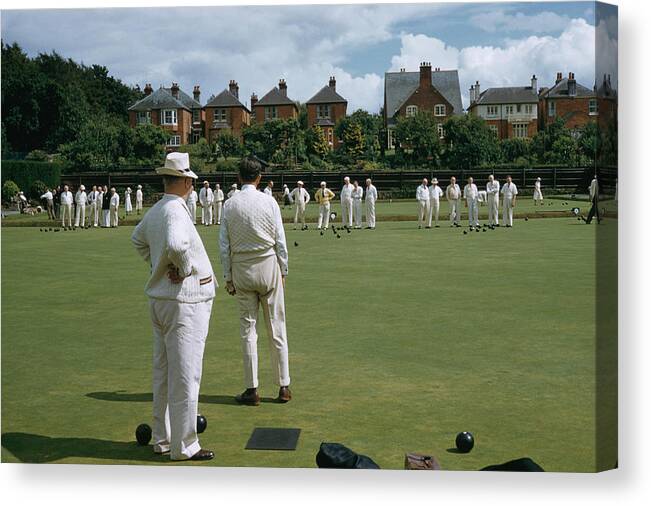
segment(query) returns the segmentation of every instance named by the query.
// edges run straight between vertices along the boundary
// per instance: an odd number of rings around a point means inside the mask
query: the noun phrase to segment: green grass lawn
[[[208,429],[201,437],[202,446],[215,450],[216,460],[198,465],[237,466],[313,467],[320,442],[337,441],[371,457],[383,468],[402,468],[405,451],[435,454],[444,468],[469,470],[527,455],[551,471],[593,471],[595,467],[595,228],[571,219],[518,220],[515,227],[465,235],[458,229],[417,230],[414,222],[379,222],[377,230],[319,236],[317,231],[287,231],[291,263],[286,295],[293,400],[286,405],[264,402],[258,407],[236,406],[231,397],[243,389],[237,303],[220,288],[215,300],[205,354],[199,410],[208,418]],[[128,241],[133,227],[46,234],[35,228],[2,228],[2,461],[7,462],[169,464],[169,460],[135,444],[133,433],[138,423],[151,423],[151,335],[147,300],[142,292],[149,270]],[[254,427],[301,427],[297,452],[248,451],[243,449]],[[274,398],[266,333],[260,329],[261,395]],[[199,228],[219,280],[222,274],[217,252],[217,228]],[[466,456],[451,451],[456,433],[465,429],[475,434],[476,448]],[[614,219],[600,226],[617,228]]]

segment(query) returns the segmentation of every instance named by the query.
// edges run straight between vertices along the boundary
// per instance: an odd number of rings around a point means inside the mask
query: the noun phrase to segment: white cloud
[[[532,15],[527,15],[523,13],[510,14],[497,10],[498,11],[486,12],[475,15],[470,18],[470,24],[490,33],[520,31],[536,33],[545,33],[554,32],[565,29],[570,21],[569,17],[546,11]]]

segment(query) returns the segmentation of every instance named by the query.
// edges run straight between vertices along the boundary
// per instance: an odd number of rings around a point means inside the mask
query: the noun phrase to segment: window
[[[198,109],[193,109],[192,113],[193,123],[200,123],[201,118],[200,115],[200,110]]]
[[[521,111],[521,104],[517,104],[516,109],[519,114]]]
[[[414,105],[408,105],[406,109],[406,116],[408,117],[412,117],[416,115],[418,110],[418,107]]]
[[[214,118],[213,122],[216,123],[222,122],[226,122],[226,109],[222,108],[216,108],[214,111]]]
[[[530,115],[532,113],[533,107],[531,104],[527,104],[526,106],[525,104],[525,113]]]
[[[198,132],[194,132],[192,135],[192,143],[194,144],[198,143],[198,142],[200,138],[200,133]]]
[[[332,146],[333,144],[333,133],[332,129],[328,129],[327,132],[327,140],[329,145]]]
[[[445,116],[446,114],[446,106],[443,104],[438,104],[436,105],[435,106],[435,116]]]
[[[548,104],[548,116],[551,117],[555,117],[556,115],[556,106],[555,102],[551,101]]]
[[[395,148],[395,144],[394,135],[393,129],[388,129],[387,133],[388,135],[388,148],[391,149]]]
[[[443,124],[439,123],[438,123],[436,127],[439,138],[444,138],[444,131]]]
[[[143,124],[150,124],[151,122],[151,112],[149,111],[138,111],[137,114],[137,123],[138,125]]]
[[[514,109],[512,105],[508,105],[506,106],[505,107],[505,111],[507,118],[510,114],[511,116],[514,112]]]
[[[526,123],[514,123],[513,126],[513,137],[518,138],[527,138],[528,136],[528,124]]]
[[[321,119],[325,119],[330,118],[330,106],[327,104],[322,104],[317,106],[317,118]]]
[[[589,102],[589,115],[597,115],[598,113],[597,101],[595,99],[591,99]]]
[[[498,106],[486,106],[486,112],[488,117],[496,117],[498,114]]]
[[[278,117],[277,110],[277,106],[270,106],[264,108],[265,114],[265,120],[270,120],[279,118]]]
[[[489,128],[497,137],[498,135],[498,129],[497,125],[491,124],[487,126],[489,127]]]
[[[177,111],[178,110],[174,109],[161,110],[161,119],[162,117],[161,124],[164,125],[177,125]]]
[[[166,144],[167,146],[174,147],[180,146],[180,135],[173,135],[167,140]]]

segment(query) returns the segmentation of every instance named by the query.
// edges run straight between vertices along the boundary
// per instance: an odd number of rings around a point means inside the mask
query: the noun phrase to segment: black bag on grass
[[[354,469],[381,469],[373,460],[367,456],[358,454],[352,450],[341,444],[337,443],[324,443],[321,444],[316,457],[316,463],[319,468]]]
[[[512,460],[502,464],[492,465],[482,468],[481,471],[495,471],[518,472],[544,472],[543,468],[529,458],[521,458],[519,459]]]

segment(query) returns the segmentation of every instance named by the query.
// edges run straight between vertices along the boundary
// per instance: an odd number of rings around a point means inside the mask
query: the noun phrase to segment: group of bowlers
[[[197,434],[197,414],[203,355],[217,283],[210,259],[194,224],[194,216],[188,204],[197,176],[190,168],[189,154],[173,152],[167,155],[164,166],[155,170],[163,177],[164,195],[144,216],[132,234],[132,244],[147,263],[151,273],[144,289],[149,299],[149,313],[153,328],[153,451],[158,454],[169,454],[172,460],[211,460],[215,453],[201,447]],[[238,171],[242,190],[233,193],[223,205],[218,241],[226,291],[238,300],[241,343],[243,361],[245,390],[234,398],[238,403],[255,406],[261,404],[258,389],[257,319],[261,307],[270,344],[272,367],[275,381],[279,388],[277,402],[286,403],[291,399],[284,298],[285,279],[288,273],[288,253],[280,208],[276,200],[265,192],[257,191],[263,169],[257,159],[243,158]]]
[[[63,229],[96,227],[113,228],[118,227],[118,215],[120,204],[120,197],[115,187],[99,186],[93,185],[91,190],[87,193],[85,187],[82,183],[74,194],[68,185],[54,189],[47,188],[44,194],[40,198],[45,204],[49,218],[53,220],[60,219]],[[135,213],[140,214],[143,208],[143,197],[142,186],[138,184],[135,197]],[[133,212],[131,197],[132,190],[129,186],[125,191],[124,198],[124,207],[126,216]]]

